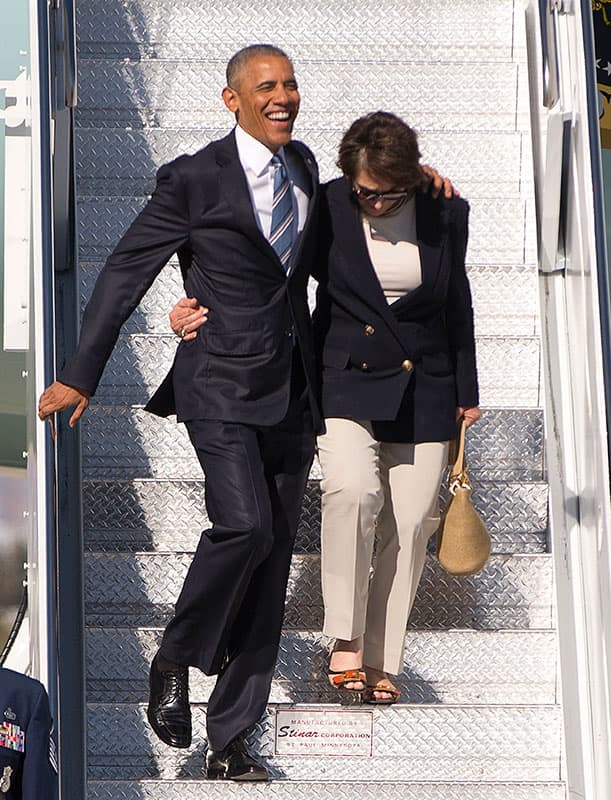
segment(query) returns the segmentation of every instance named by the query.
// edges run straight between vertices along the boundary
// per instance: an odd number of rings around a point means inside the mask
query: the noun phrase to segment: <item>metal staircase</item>
[[[172,750],[156,740],[145,720],[148,668],[199,537],[206,525],[201,471],[182,428],[150,417],[140,408],[165,373],[176,345],[167,325],[167,312],[182,292],[177,264],[167,267],[124,330],[83,426],[89,800],[158,800],[242,797],[245,793],[295,799],[558,800],[565,797],[551,559],[547,552],[547,486],[545,478],[525,54],[520,5],[510,0],[464,0],[431,3],[424,0],[378,0],[374,7],[341,0],[306,0],[297,7],[270,1],[132,0],[78,0],[79,104],[76,133],[82,299],[84,303],[104,260],[151,190],[156,166],[224,134],[232,123],[220,100],[225,61],[240,46],[255,41],[274,41],[293,55],[303,97],[298,133],[318,155],[323,179],[333,177],[336,145],[344,128],[355,116],[378,107],[395,111],[418,127],[425,158],[454,180],[472,207],[468,260],[475,302],[484,418],[470,436],[468,455],[476,488],[475,500],[493,533],[493,556],[482,574],[468,579],[450,579],[430,556],[409,624],[400,705],[384,709],[340,707],[325,680],[327,644],[320,635],[322,608],[319,578],[319,473],[313,469],[293,561],[282,646],[268,714],[252,735],[253,745],[267,760],[277,778],[270,786],[241,786],[203,780],[205,704],[212,680],[191,671],[195,742],[189,751]],[[363,715],[371,730],[369,754],[288,754],[277,738],[276,713],[292,709]]]

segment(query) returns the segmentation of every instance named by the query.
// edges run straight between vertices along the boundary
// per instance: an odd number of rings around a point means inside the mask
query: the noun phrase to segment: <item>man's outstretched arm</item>
[[[105,366],[117,340],[121,326],[130,315],[170,257],[185,244],[189,235],[187,203],[176,162],[161,168],[157,176],[157,186],[147,205],[134,221],[107,261],[99,276],[84,314],[77,351],[58,376],[58,380],[46,389],[39,401],[39,417],[44,420],[60,410],[75,408],[69,423],[71,427],[80,419],[97,387]]]

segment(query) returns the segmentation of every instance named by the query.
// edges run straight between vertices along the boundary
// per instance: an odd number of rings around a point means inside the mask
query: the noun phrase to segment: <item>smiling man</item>
[[[146,408],[159,415],[175,414],[186,427],[205,474],[206,507],[211,527],[203,533],[177,603],[151,667],[148,718],[158,737],[173,747],[189,747],[191,740],[191,718],[188,695],[188,666],[218,677],[207,707],[208,752],[206,770],[209,778],[268,780],[268,771],[247,751],[245,733],[265,711],[277,654],[291,554],[319,421],[314,388],[314,364],[306,287],[314,252],[318,178],[315,160],[304,144],[290,141],[300,99],[292,64],[284,52],[269,45],[255,45],[237,52],[228,64],[223,100],[238,122],[232,133],[193,155],[181,157],[159,169],[155,193],[114,250],[101,272],[84,315],[78,350],[57,380],[42,395],[38,409],[42,420],[62,409],[76,407],[69,422],[73,426],[87,408],[122,326],[173,253],[178,254],[187,297],[206,297],[209,323],[197,338],[187,339],[190,329],[184,327],[172,370]]]

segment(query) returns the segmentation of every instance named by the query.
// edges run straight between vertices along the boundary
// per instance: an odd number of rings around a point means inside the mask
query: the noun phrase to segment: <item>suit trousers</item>
[[[215,750],[223,749],[234,737],[258,721],[265,710],[278,651],[291,556],[305,487],[313,456],[315,439],[307,406],[304,377],[297,368],[297,380],[294,373],[291,400],[286,418],[276,426],[263,427],[211,420],[196,420],[185,423],[205,475],[205,501],[211,528],[203,532],[176,605],[174,617],[166,628],[160,650],[164,658],[176,663],[200,668],[205,673],[219,675],[207,705],[208,746]]]
[[[318,438],[319,457],[322,470],[322,525],[321,529],[322,585],[325,610],[324,633],[331,637],[348,640],[364,635],[363,664],[398,675],[403,669],[404,641],[407,623],[424,565],[428,540],[439,524],[439,489],[448,454],[448,441],[412,444],[379,442],[373,437],[371,422],[337,418],[325,419],[326,433]],[[375,539],[376,544],[373,568],[372,561]]]

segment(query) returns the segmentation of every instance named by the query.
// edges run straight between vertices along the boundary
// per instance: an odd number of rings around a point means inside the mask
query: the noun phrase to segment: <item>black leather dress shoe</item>
[[[240,735],[230,742],[224,749],[217,751],[209,750],[207,754],[206,771],[208,779],[223,779],[237,781],[268,781],[270,777],[267,769],[257,761],[253,757],[248,751],[243,736]]]
[[[164,743],[177,748],[188,748],[191,743],[191,715],[188,694],[188,668],[182,666],[162,671],[158,667],[156,655],[151,665],[150,676],[150,691],[147,715],[150,724],[157,735]]]

